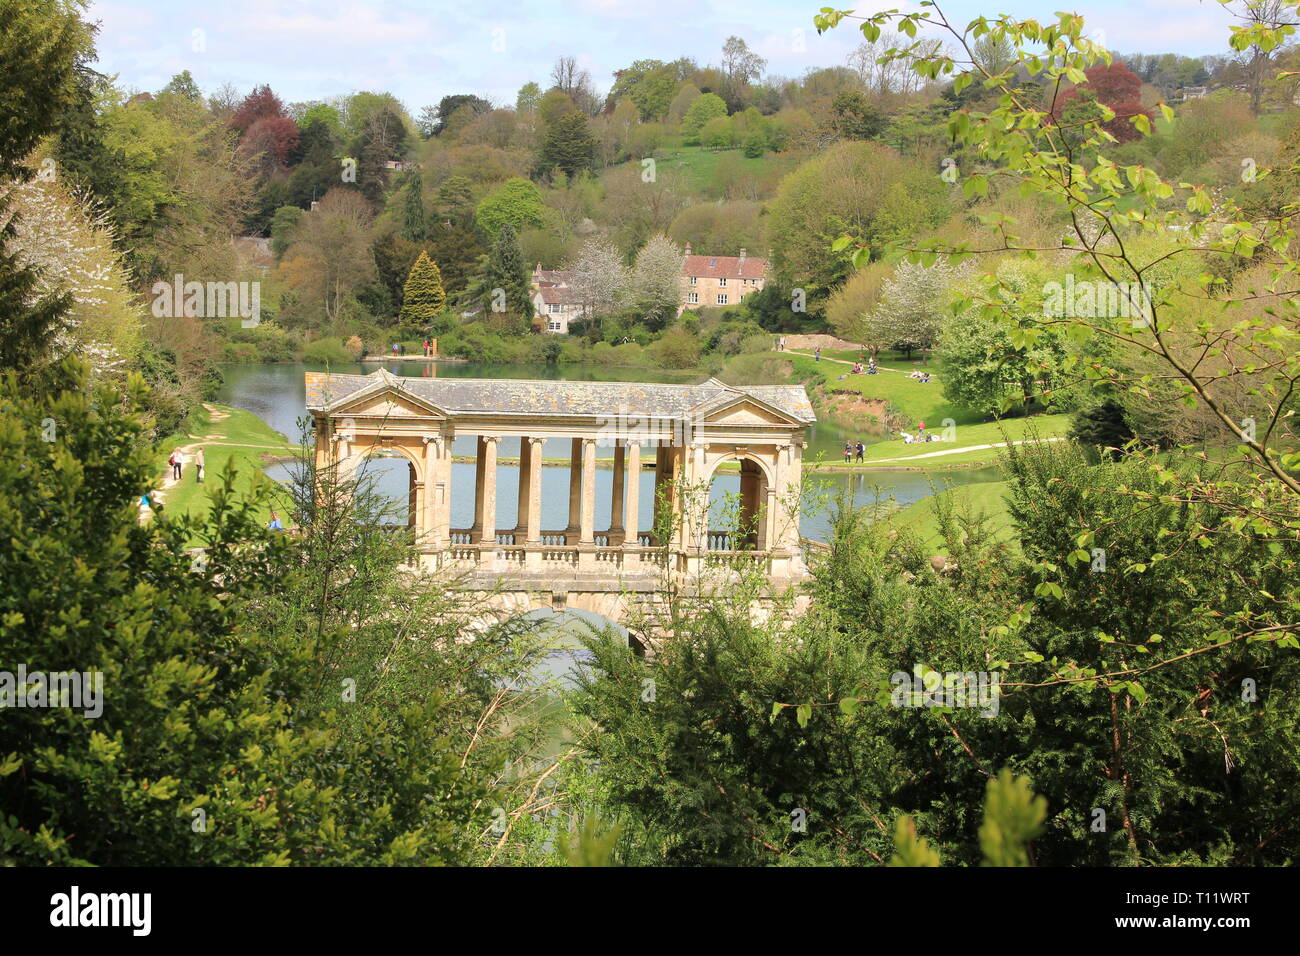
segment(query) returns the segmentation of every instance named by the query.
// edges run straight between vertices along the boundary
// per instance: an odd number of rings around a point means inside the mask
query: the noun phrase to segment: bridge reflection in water
[[[553,608],[568,604],[620,621],[629,594],[650,597],[663,590],[668,577],[681,584],[713,568],[758,570],[778,589],[796,583],[808,574],[801,552],[798,509],[805,431],[816,420],[803,386],[730,387],[714,379],[695,385],[547,381],[401,378],[383,368],[369,375],[306,373],[307,407],[314,420],[317,468],[350,474],[370,455],[402,456],[409,463],[409,527],[425,569],[458,569],[467,588],[517,593],[522,611],[539,605],[532,595],[549,592]],[[549,438],[569,441],[568,523],[559,529],[541,527],[542,446]],[[452,527],[452,438],[476,436],[473,521],[469,527]],[[497,475],[499,442],[519,438],[516,525],[497,527]],[[708,487],[718,468],[739,469],[740,489],[733,529],[709,528]],[[613,459],[609,527],[595,529],[597,448]],[[653,523],[639,528],[641,482],[653,481]]]

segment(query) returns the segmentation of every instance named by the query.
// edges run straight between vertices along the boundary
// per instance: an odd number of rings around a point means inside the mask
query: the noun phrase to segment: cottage
[[[695,309],[705,307],[721,307],[736,304],[745,296],[764,287],[769,264],[768,259],[748,256],[746,249],[741,248],[739,256],[719,256],[693,255],[691,245],[687,242],[682,268],[681,281],[683,304],[682,309]]]
[[[532,296],[535,314],[535,326],[542,331],[554,334],[568,334],[570,322],[588,318],[589,310],[580,300],[577,292],[572,285],[572,272],[559,270],[544,270],[538,262],[531,278]]]

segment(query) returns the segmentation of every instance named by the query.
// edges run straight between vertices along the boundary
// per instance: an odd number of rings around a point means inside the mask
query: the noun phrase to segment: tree
[[[189,71],[184,69],[181,73],[174,75],[159,95],[174,95],[181,96],[193,102],[199,102],[202,98],[202,94]]]
[[[879,136],[887,126],[887,120],[867,99],[862,93],[855,91],[845,91],[836,95],[832,103],[832,109],[834,116],[833,125],[837,133],[847,139],[864,140],[873,139]]]
[[[292,241],[281,262],[280,271],[310,309],[322,312],[328,322],[337,320],[346,301],[359,287],[374,276],[375,264],[369,241],[369,231],[372,215],[370,205],[358,191],[339,187],[332,190],[320,201],[317,209],[306,214],[292,235]]]
[[[1145,117],[1148,122],[1154,118],[1152,113],[1141,105],[1140,98],[1141,79],[1119,61],[1092,67],[1085,71],[1086,85],[1074,86],[1056,99],[1053,105],[1055,114],[1064,122],[1072,103],[1100,103],[1115,113],[1112,119],[1101,123],[1102,128],[1119,142],[1132,142],[1142,135],[1132,120],[1138,115]],[[1068,121],[1075,124],[1087,123],[1089,119],[1100,118],[1100,114],[1076,113]],[[1086,125],[1081,135],[1086,135]]]
[[[909,353],[916,349],[927,350],[934,346],[944,322],[950,313],[946,306],[959,282],[971,275],[970,267],[938,262],[929,267],[904,261],[898,265],[893,276],[882,283],[879,301],[874,310],[865,316],[861,325],[864,343],[877,347],[899,348]]]
[[[852,267],[847,256],[827,253],[829,243],[846,231],[863,236],[876,256],[880,254],[884,241],[915,234],[940,225],[951,213],[941,179],[928,171],[922,172],[892,150],[875,143],[840,141],[784,177],[768,210],[768,231],[776,270],[788,285],[805,289],[810,299],[824,296],[846,279]],[[904,211],[895,216],[895,207]]]
[[[402,235],[410,241],[418,241],[426,237],[428,226],[423,202],[421,178],[417,172],[409,176],[404,192]]]
[[[243,100],[232,114],[229,121],[230,125],[245,134],[255,123],[262,120],[288,118],[283,103],[267,84],[256,86]]]
[[[482,200],[477,207],[475,215],[478,226],[489,239],[495,239],[504,225],[510,224],[515,235],[526,226],[540,226],[543,222],[543,204],[541,194],[536,185],[526,179],[515,177],[508,180]]]
[[[404,287],[400,318],[402,325],[413,328],[427,328],[435,318],[445,310],[446,298],[437,264],[431,260],[425,252],[421,252],[411,269]]]
[[[592,116],[600,112],[600,101],[594,90],[590,73],[579,66],[575,57],[566,55],[557,58],[551,72],[552,88],[566,95],[578,109]]]
[[[524,259],[514,227],[509,221],[503,221],[485,262],[484,269],[477,285],[479,301],[487,311],[493,314],[505,314],[529,323],[534,315],[530,281],[531,273]]]
[[[520,113],[535,113],[539,107],[542,91],[536,82],[530,81],[520,88],[516,100],[516,111]]]
[[[675,318],[682,303],[681,281],[683,258],[682,250],[663,233],[652,236],[638,252],[633,266],[628,299],[630,307],[651,331],[663,328]]]
[[[627,291],[629,279],[628,271],[617,248],[606,240],[594,236],[584,243],[577,257],[569,266],[572,276],[572,284],[584,306],[596,317],[613,313]]]
[[[576,111],[562,115],[547,125],[538,155],[536,169],[539,175],[547,175],[559,170],[571,178],[594,167],[598,143],[590,130],[590,123],[585,115]]]
[[[685,141],[692,144],[698,144],[700,131],[710,120],[727,117],[727,107],[725,101],[714,93],[705,93],[692,100],[682,119],[682,130]]]
[[[54,2],[8,5],[3,12],[4,28],[0,33],[0,59],[6,65],[0,77],[0,180],[30,178],[26,161],[39,140],[53,131],[64,116],[85,105],[83,82],[78,78],[93,53],[93,31],[78,18],[76,8]],[[65,325],[73,301],[69,293],[39,294],[40,276],[21,260],[19,251],[11,246],[18,228],[7,195],[0,195],[0,372],[13,371],[26,378],[40,372]]]

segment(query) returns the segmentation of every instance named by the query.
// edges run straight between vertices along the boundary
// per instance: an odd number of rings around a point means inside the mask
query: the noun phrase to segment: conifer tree
[[[405,189],[405,199],[403,207],[403,223],[401,231],[402,236],[411,242],[417,242],[427,237],[428,232],[419,173],[411,175]]]
[[[507,222],[503,224],[488,256],[479,288],[482,300],[489,311],[496,313],[510,313],[530,322],[533,316],[533,308],[528,270],[514,227]]]
[[[442,284],[440,271],[437,265],[423,250],[410,270],[404,287],[403,302],[400,313],[400,320],[403,325],[422,327],[426,326],[445,309],[446,294]]]

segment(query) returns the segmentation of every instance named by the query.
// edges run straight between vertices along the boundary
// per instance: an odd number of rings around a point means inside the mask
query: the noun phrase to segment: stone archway
[[[717,459],[707,477],[710,502],[710,518],[706,548],[710,551],[760,551],[768,548],[769,526],[770,490],[775,489],[774,478],[767,463],[755,455],[738,452],[725,454]],[[714,487],[722,464],[737,462],[740,470],[738,496],[732,508],[717,508]],[[725,527],[715,527],[715,515],[725,512]]]

